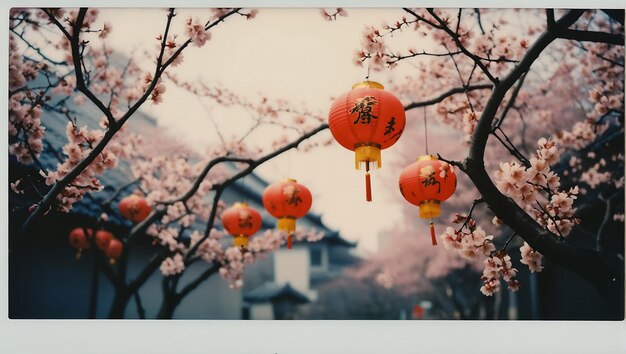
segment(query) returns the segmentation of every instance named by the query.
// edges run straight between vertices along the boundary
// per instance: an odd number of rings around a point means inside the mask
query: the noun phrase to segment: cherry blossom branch
[[[220,184],[212,186],[215,193],[213,201],[213,204],[207,225],[203,237],[193,246],[185,257],[185,261],[188,262],[193,256],[199,247],[209,236],[215,222],[219,198],[224,190],[231,184],[237,180],[248,175],[255,169],[262,164],[291,149],[297,148],[299,144],[320,132],[328,128],[328,124],[324,123],[295,140],[279,149],[256,160],[250,161],[247,168],[241,171]]]
[[[463,228],[467,226],[468,223],[471,219],[472,214],[474,210],[474,209],[477,205],[485,202],[483,198],[480,198],[473,200],[473,203],[469,211],[467,216],[465,217],[465,221],[457,231],[458,232],[460,232]]]
[[[449,53],[429,53],[424,50],[420,52],[409,50],[410,54],[406,55],[397,55],[392,53],[388,53],[385,55],[393,60],[386,61],[386,64],[394,64],[406,59],[415,58],[413,57],[423,56],[442,57],[455,55],[462,54],[461,50]],[[364,56],[364,60],[371,58],[371,53]]]
[[[458,161],[450,160],[446,159],[443,157],[438,153],[437,154],[437,158],[440,160],[445,162],[449,164],[457,167],[461,169],[462,171],[465,167],[464,166],[464,161]]]
[[[93,147],[89,154],[84,158],[70,171],[61,179],[57,181],[31,214],[24,223],[21,229],[21,233],[24,234],[34,222],[38,218],[50,209],[57,195],[86,168],[90,165],[124,124],[139,108],[148,98],[156,86],[158,81],[165,70],[176,58],[182,51],[186,47],[192,42],[189,38],[163,65],[157,65],[154,77],[146,91],[138,100],[118,121],[111,125],[97,145]],[[71,39],[73,57],[77,80],[77,88],[82,88],[91,94],[87,97],[95,96],[88,90],[84,84],[80,62],[80,54],[78,50],[78,45],[80,30],[86,10],[81,8],[71,36],[67,31],[50,12],[46,12],[50,18],[61,30],[67,37]],[[229,16],[239,11],[239,9],[235,9],[222,16],[217,20],[204,28],[207,30],[215,26]],[[97,101],[93,101],[105,114],[109,120],[114,119],[110,111],[96,98]],[[171,9],[167,21],[165,32],[167,35],[173,16],[173,9]],[[164,50],[164,46],[162,43],[160,57],[162,57]]]
[[[622,67],[624,67],[624,63],[621,63],[610,59],[598,53],[595,52],[591,53],[591,54],[612,64],[615,65]],[[586,52],[590,52],[589,51],[582,43],[578,42],[574,42],[574,45],[582,50]]]
[[[523,84],[528,72],[525,72],[521,77],[519,80],[517,85],[513,91],[509,100],[504,110],[499,119],[496,119],[496,123],[494,127],[495,128],[500,128],[509,111],[512,107],[514,107],[516,99]]]
[[[484,35],[485,35],[485,32],[482,24],[480,10],[479,8],[475,8],[474,11],[477,17],[477,22],[481,31],[481,34]]]
[[[142,179],[138,178],[137,178],[117,188],[110,197],[101,203],[101,206],[108,206],[109,211],[110,209],[110,205],[125,189],[138,183]]]
[[[453,32],[445,23],[434,11],[432,8],[428,8],[427,10],[437,21],[440,25],[440,29],[444,30],[455,42],[458,48],[468,57],[473,60],[476,64],[483,72],[488,78],[491,81],[497,86],[499,83],[499,79],[494,77],[479,57],[467,50],[463,45],[459,39],[459,35]]]
[[[472,181],[494,214],[535,249],[556,262],[583,276],[612,302],[623,309],[623,297],[621,297],[621,279],[623,272],[623,264],[615,257],[609,260],[603,259],[597,251],[589,249],[579,249],[557,240],[552,233],[540,225],[511,199],[501,193],[494,184],[484,168],[484,154],[486,145],[497,110],[508,91],[530,67],[549,44],[559,37],[551,25],[547,30],[538,37],[536,41],[528,50],[517,66],[494,88],[479,120],[470,142],[470,150],[465,162],[464,171]],[[583,10],[571,10],[554,24],[557,26],[566,28],[573,24],[584,12]]]
[[[512,155],[526,167],[530,167],[530,162],[513,144],[509,138],[500,127],[495,127],[491,133]],[[500,131],[503,136],[505,140],[502,140],[496,133],[496,131]]]
[[[10,29],[11,33],[15,34],[19,38],[31,49],[35,51],[42,59],[50,63],[51,64],[61,66],[68,66],[68,63],[64,61],[56,61],[49,58],[49,57],[42,53],[41,49],[31,44],[28,40],[24,38],[23,34],[18,32],[13,29]]]
[[[476,90],[491,89],[493,88],[493,84],[489,83],[480,84],[468,85],[461,87],[457,87],[449,90],[445,92],[438,96],[428,100],[418,102],[414,102],[409,104],[404,107],[405,111],[416,108],[421,107],[429,106],[438,103],[451,96],[460,93],[464,93]]]
[[[419,15],[414,11],[408,8],[403,8],[403,10],[414,16],[417,19],[426,23],[434,28],[440,29],[444,29],[439,25],[438,25],[431,21]]]
[[[499,252],[506,251],[506,249],[508,245],[517,234],[514,231],[509,237]]]
[[[192,185],[187,192],[178,198],[172,200],[161,202],[156,202],[159,204],[171,205],[178,202],[185,202],[195,194],[206,177],[212,168],[217,165],[221,163],[228,162],[236,162],[245,163],[249,165],[253,164],[254,160],[247,158],[241,158],[224,156],[213,159],[209,162],[198,176]]]

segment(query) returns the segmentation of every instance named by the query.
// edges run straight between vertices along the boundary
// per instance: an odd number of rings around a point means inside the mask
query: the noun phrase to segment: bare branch
[[[328,128],[328,124],[321,124],[321,125],[301,136],[292,142],[275,151],[249,163],[247,168],[241,171],[220,184],[215,186],[214,187],[215,192],[213,204],[207,225],[203,236],[190,250],[185,258],[185,261],[189,261],[194,255],[198,248],[209,236],[210,232],[214,225],[217,211],[217,204],[222,192],[231,184],[243,177],[251,173],[255,168],[281,154],[291,149],[296,148],[299,144],[320,132]]]
[[[179,302],[191,292],[195,289],[203,282],[218,271],[221,266],[220,263],[214,261],[210,267],[202,273],[194,280],[185,286],[176,296],[176,300]]]
[[[415,108],[429,106],[438,103],[451,96],[455,94],[468,92],[470,91],[486,89],[492,89],[494,84],[486,83],[483,84],[468,85],[464,87],[457,87],[449,90],[434,98],[425,101],[415,102],[409,104],[404,107],[405,111]]]

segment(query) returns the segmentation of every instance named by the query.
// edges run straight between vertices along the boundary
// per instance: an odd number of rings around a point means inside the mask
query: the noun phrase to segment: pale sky
[[[368,24],[378,25],[384,20],[395,21],[403,16],[402,9],[350,9],[348,17],[341,17],[335,22],[326,22],[317,9],[261,9],[255,19],[248,21],[238,16],[233,16],[212,30],[212,39],[202,48],[190,47],[184,51],[184,63],[172,71],[185,80],[201,80],[208,84],[218,84],[254,99],[261,93],[269,98],[286,99],[296,105],[301,103],[310,110],[326,116],[331,103],[330,98],[349,90],[353,84],[363,80],[367,69],[353,65],[354,53],[360,48],[363,29]],[[323,221],[332,228],[339,229],[346,238],[359,242],[358,252],[368,253],[376,251],[379,233],[400,220],[400,206],[384,185],[397,180],[400,171],[389,170],[394,147],[383,151],[383,169],[372,173],[373,191],[373,202],[367,203],[364,196],[364,172],[354,169],[354,153],[334,143],[331,147],[319,147],[307,153],[291,151],[257,169],[257,173],[271,182],[287,177],[296,178],[310,189],[314,197],[313,211],[323,215]],[[230,109],[227,114],[220,114],[220,108],[210,101],[203,106],[197,98],[169,85],[162,104],[155,106],[146,103],[144,110],[157,118],[160,125],[177,139],[182,139],[201,152],[209,145],[218,141],[209,114],[215,120],[226,137],[241,135],[241,126],[251,118],[243,112],[239,116]],[[126,54],[136,49],[138,55],[144,48],[154,52],[156,44],[155,36],[163,31],[166,12],[160,9],[110,9],[102,11],[100,18],[111,23],[113,30],[106,42]],[[174,32],[184,38],[182,27],[185,19],[191,15],[205,21],[211,16],[208,9],[183,9],[175,19]],[[283,134],[273,128],[264,130],[246,140],[251,145],[264,144]],[[403,72],[397,70],[392,72],[372,73],[370,79],[388,85],[392,77],[402,77]],[[331,135],[326,130],[315,138],[319,141],[326,141]],[[391,193],[398,193],[395,181],[391,186]]]

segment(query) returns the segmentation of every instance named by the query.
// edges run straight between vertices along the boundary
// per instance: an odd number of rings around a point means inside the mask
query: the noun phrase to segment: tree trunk
[[[125,316],[125,310],[128,303],[131,297],[131,293],[126,289],[121,289],[117,288],[115,294],[114,300],[111,309],[109,313],[109,319],[123,319]]]
[[[90,297],[88,317],[90,319],[95,319],[97,314],[98,291],[99,287],[99,275],[100,271],[98,265],[97,259],[94,256],[94,263],[92,277],[92,281],[90,293]]]
[[[170,296],[167,296],[162,303],[157,316],[158,319],[172,319],[173,317],[174,312],[179,303],[176,299]]]

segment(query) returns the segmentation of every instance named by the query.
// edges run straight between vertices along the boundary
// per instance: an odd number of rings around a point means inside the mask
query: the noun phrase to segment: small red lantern
[[[82,251],[90,248],[90,243],[87,236],[85,234],[85,229],[80,227],[74,229],[69,233],[68,240],[70,244],[73,248],[77,250],[76,259],[80,259]],[[90,238],[93,234],[93,230],[87,228],[87,233]]]
[[[95,235],[95,240],[97,247],[101,250],[105,250],[108,246],[111,240],[115,238],[113,234],[105,230],[98,230]]]
[[[382,167],[381,150],[389,147],[397,142],[404,130],[405,124],[405,111],[403,106],[397,98],[384,90],[384,86],[376,82],[370,81],[364,81],[353,86],[351,91],[345,93],[335,100],[330,109],[329,116],[329,127],[335,140],[344,147],[355,152],[355,169],[361,169],[364,165],[366,172],[366,200],[371,202],[371,184],[369,170]]]
[[[312,195],[308,189],[294,179],[286,179],[282,181],[268,186],[265,190],[263,196],[263,204],[265,208],[270,214],[278,219],[277,227],[279,230],[286,231],[288,235],[287,240],[287,245],[290,250],[292,247],[292,234],[296,228],[296,219],[306,215],[312,204]]]
[[[450,164],[439,160],[435,157],[430,155],[425,155],[417,159],[417,161],[405,168],[400,175],[399,182],[400,192],[407,201],[415,205],[419,206],[420,218],[428,218],[430,219],[440,216],[441,212],[440,203],[450,197],[453,193],[456,187],[456,176]],[[430,228],[431,236],[433,246],[437,244],[436,242],[434,226],[431,219]]]
[[[119,206],[120,214],[125,218],[135,223],[138,223],[144,220],[150,213],[152,209],[148,203],[145,198],[133,194],[124,198],[120,201]]]
[[[105,255],[109,258],[111,264],[115,264],[116,260],[121,256],[123,249],[123,243],[117,239],[113,238],[113,240],[112,238],[108,244],[108,245],[104,251]]]
[[[221,217],[222,223],[227,232],[234,237],[234,244],[241,248],[245,248],[248,244],[248,239],[259,230],[262,224],[262,218],[258,211],[248,206],[248,203],[235,203],[234,205],[223,212]]]
[[[419,305],[415,305],[413,308],[412,313],[412,318],[415,319],[423,319],[425,311],[423,307]]]

